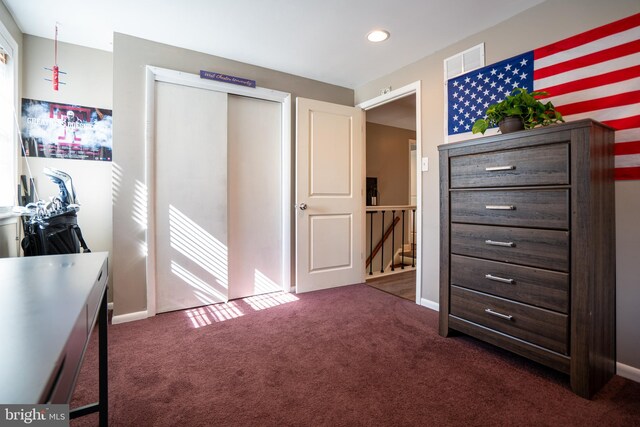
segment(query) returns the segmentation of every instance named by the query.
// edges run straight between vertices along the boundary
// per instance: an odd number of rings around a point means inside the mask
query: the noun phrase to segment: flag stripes
[[[640,109],[640,13],[603,26],[538,49],[534,50],[534,89],[549,92],[548,100],[561,112],[567,121],[592,118],[616,129],[615,152],[616,179],[640,179]],[[627,135],[622,132],[633,132]]]
[[[635,180],[639,179],[640,175],[640,167],[626,167],[624,168],[619,168],[615,169],[614,175],[616,180]]]
[[[536,49],[536,59],[540,59],[554,54],[558,52],[565,51],[587,44],[593,41],[605,38],[610,35],[623,32],[636,27],[640,27],[640,14],[636,14],[623,19],[582,33],[544,47]]]
[[[640,141],[635,141],[631,142],[626,142],[616,143],[614,147],[616,155],[635,154],[640,154]]]
[[[563,72],[552,76],[540,79],[536,79],[536,71],[534,63],[534,76],[535,82],[534,86],[543,90],[554,88],[556,90],[550,94],[554,95],[562,93],[568,93],[566,87],[575,87],[583,89],[595,87],[610,83],[612,78],[616,81],[621,81],[631,78],[640,76],[638,64],[640,64],[640,52],[636,54],[614,59],[590,66],[577,69],[567,69]],[[609,73],[622,72],[619,74],[611,74]]]
[[[538,69],[534,73],[534,78],[539,79],[552,76],[569,68],[576,69],[601,63],[612,59],[624,57],[640,51],[640,40],[635,40],[620,46],[616,46],[563,62]],[[640,31],[636,31],[635,37],[640,37]]]
[[[640,102],[640,90],[633,91],[599,98],[589,99],[585,101],[576,102],[562,105],[562,114],[566,116],[579,113],[589,112],[602,109],[633,104]]]
[[[621,118],[622,119],[603,120],[603,123],[608,125],[616,129],[628,129],[640,127],[640,114],[631,117]]]

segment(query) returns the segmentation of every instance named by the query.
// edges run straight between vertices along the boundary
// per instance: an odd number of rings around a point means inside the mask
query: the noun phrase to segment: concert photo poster
[[[104,161],[112,161],[112,111],[107,109],[22,98],[22,131],[23,156],[53,158]]]

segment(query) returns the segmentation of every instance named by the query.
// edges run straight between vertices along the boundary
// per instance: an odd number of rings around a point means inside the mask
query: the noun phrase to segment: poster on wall
[[[104,161],[112,161],[112,111],[106,109],[22,98],[22,128],[23,156],[30,157],[37,157]]]

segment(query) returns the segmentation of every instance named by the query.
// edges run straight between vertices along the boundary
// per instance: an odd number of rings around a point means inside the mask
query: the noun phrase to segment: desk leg
[[[108,426],[108,343],[107,338],[108,316],[107,289],[106,287],[100,305],[98,317],[98,324],[99,332],[98,336],[99,356],[99,401],[76,409],[70,410],[69,414],[71,420],[92,413],[99,412],[99,426],[104,427]]]
[[[108,424],[108,348],[107,329],[108,325],[107,294],[108,287],[105,287],[105,289],[99,313],[99,398],[99,425],[102,427],[106,427]]]

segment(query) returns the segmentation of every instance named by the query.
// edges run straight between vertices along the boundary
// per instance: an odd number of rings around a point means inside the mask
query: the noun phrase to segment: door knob
[[[300,203],[299,206],[300,210],[306,210],[307,208],[307,204],[305,203]]]

